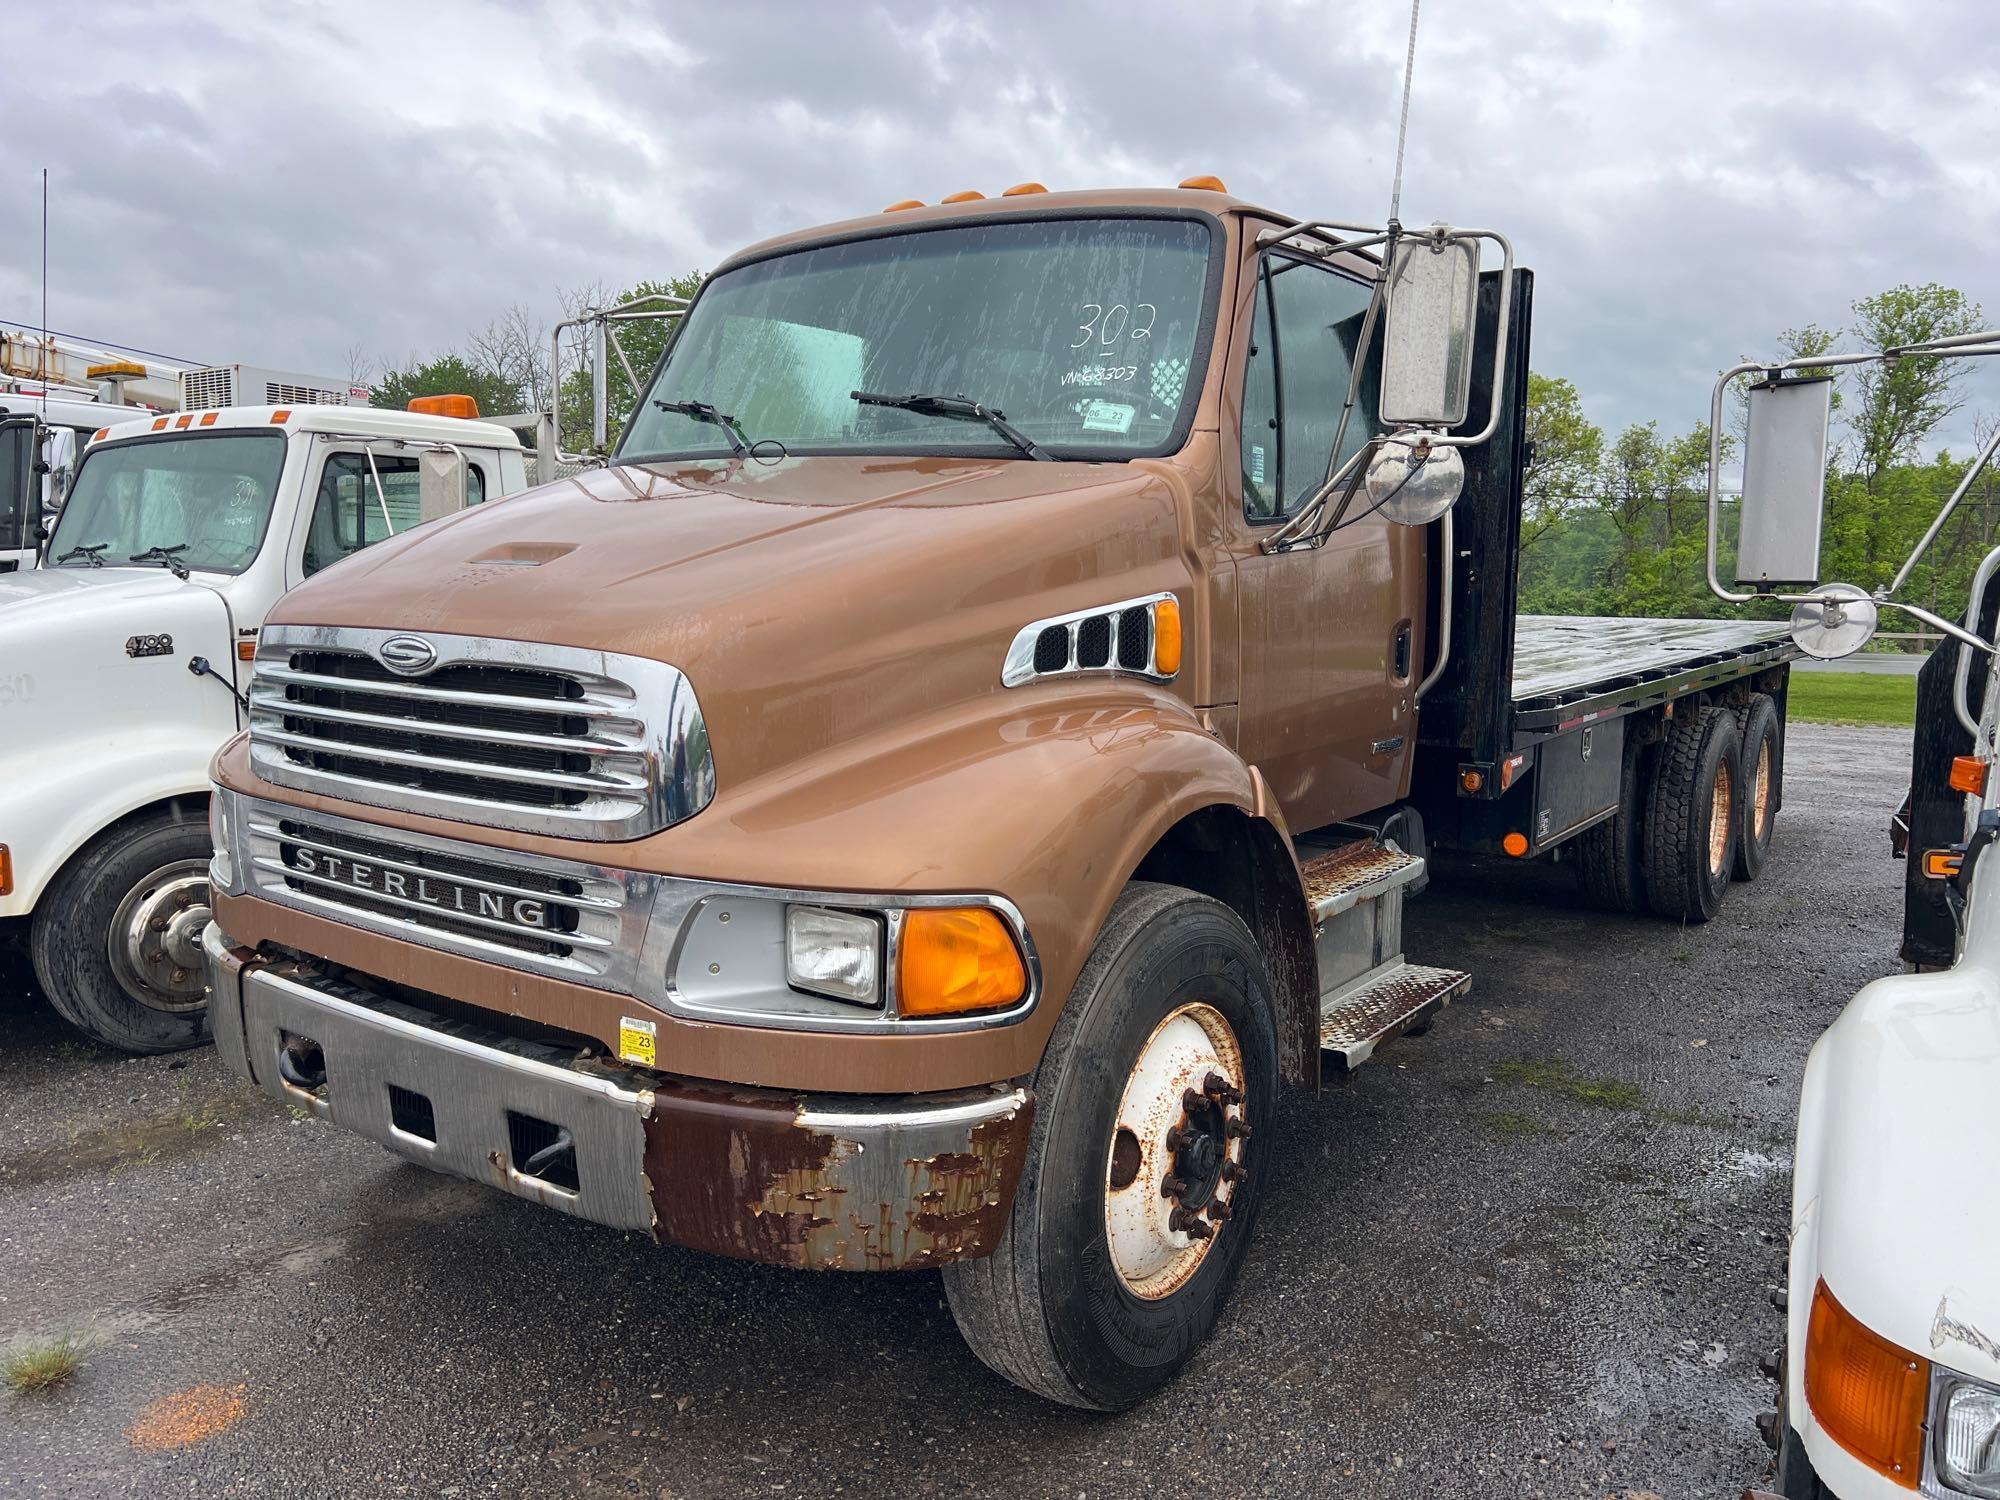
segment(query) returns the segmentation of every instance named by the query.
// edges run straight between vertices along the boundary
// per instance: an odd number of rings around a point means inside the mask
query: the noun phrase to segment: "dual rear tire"
[[[1627,739],[1618,811],[1577,839],[1575,862],[1580,889],[1586,901],[1603,909],[1625,912],[1645,910],[1683,922],[1707,922],[1716,915],[1731,880],[1755,880],[1768,858],[1779,801],[1782,744],[1776,705],[1768,695],[1756,694],[1741,713],[1713,704],[1687,709],[1666,724],[1664,736],[1654,744]]]

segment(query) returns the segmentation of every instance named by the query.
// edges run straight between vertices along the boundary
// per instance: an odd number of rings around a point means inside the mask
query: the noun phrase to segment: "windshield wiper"
[[[1056,461],[1053,456],[1005,419],[1004,413],[962,396],[944,396],[932,394],[895,395],[854,390],[850,392],[851,399],[861,403],[910,411],[918,414],[984,422],[1023,454],[1040,461]]]
[[[652,404],[664,412],[686,416],[699,421],[721,427],[733,453],[740,457],[750,454],[750,446],[740,430],[740,425],[735,417],[721,412],[712,404],[696,400],[666,401],[655,399]]]
[[[153,561],[160,562],[182,581],[191,577],[190,571],[177,555],[187,549],[187,543],[170,546],[156,546],[129,556],[127,560],[135,563]]]
[[[79,556],[86,558],[90,566],[100,568],[104,566],[101,554],[108,546],[109,542],[76,546],[57,557],[58,564],[65,563]]]

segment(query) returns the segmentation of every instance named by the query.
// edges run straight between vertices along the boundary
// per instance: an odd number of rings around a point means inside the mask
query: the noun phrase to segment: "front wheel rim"
[[[170,1014],[198,1012],[206,1003],[207,991],[200,937],[210,918],[206,860],[176,860],[149,873],[129,890],[114,912],[107,936],[107,954],[114,976],[128,995],[147,1007]]]
[[[1245,1099],[1246,1074],[1242,1049],[1228,1020],[1210,1004],[1198,1002],[1179,1006],[1157,1026],[1135,1059],[1121,1097],[1106,1161],[1105,1228],[1112,1267],[1128,1291],[1145,1300],[1160,1300],[1187,1284],[1226,1231],[1247,1174],[1244,1159],[1251,1134]]]

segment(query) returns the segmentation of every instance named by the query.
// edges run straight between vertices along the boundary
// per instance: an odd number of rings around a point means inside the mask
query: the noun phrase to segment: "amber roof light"
[[[904,211],[925,206],[922,200],[910,199],[905,199],[889,205],[882,210],[883,214]]]
[[[1049,191],[1042,183],[1031,181],[1016,184],[1005,189],[1002,196],[1008,197],[1045,193]]]
[[[940,204],[952,204],[964,202],[984,200],[985,195],[977,190],[964,190],[942,197]]]
[[[1178,185],[1181,189],[1210,191],[1220,193],[1228,192],[1226,186],[1219,177],[1209,174],[1204,174],[1190,177],[1181,181]]]

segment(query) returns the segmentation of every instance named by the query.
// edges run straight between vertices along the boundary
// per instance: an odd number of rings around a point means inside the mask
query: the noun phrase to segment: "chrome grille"
[[[654,893],[654,877],[488,849],[245,799],[241,845],[252,892],[266,899],[353,926],[586,984],[625,989],[643,940]]]
[[[638,838],[699,811],[713,793],[713,772],[698,706],[684,677],[670,666],[638,658],[506,640],[322,627],[267,627],[260,639],[250,694],[251,755],[255,769],[269,781],[360,802],[503,828],[596,839]],[[397,647],[409,654],[432,659],[420,672],[404,664]]]

